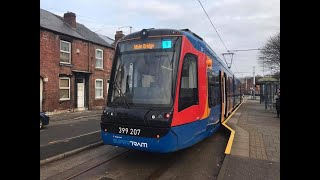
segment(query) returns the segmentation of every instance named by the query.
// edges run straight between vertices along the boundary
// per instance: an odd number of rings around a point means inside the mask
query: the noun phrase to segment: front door
[[[80,80],[78,80],[77,85],[77,104],[78,110],[82,110],[86,109],[84,107],[84,93],[85,95],[84,90],[85,92],[84,88],[85,90],[84,86],[85,88],[84,84],[84,80],[82,79]]]
[[[42,112],[42,107],[43,93],[43,81],[41,77],[40,78],[40,112]]]

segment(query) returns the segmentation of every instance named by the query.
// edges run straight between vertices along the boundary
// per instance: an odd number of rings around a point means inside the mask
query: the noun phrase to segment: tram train
[[[125,36],[119,40],[116,46],[109,83],[107,102],[101,117],[101,136],[104,144],[150,152],[167,153],[183,149],[191,146],[212,135],[218,130],[222,123],[242,101],[242,87],[240,82],[223,62],[202,38],[188,29],[177,30],[171,29],[156,29],[152,28],[142,30]]]

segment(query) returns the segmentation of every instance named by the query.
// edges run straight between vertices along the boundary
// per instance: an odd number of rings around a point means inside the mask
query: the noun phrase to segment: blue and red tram
[[[180,30],[166,29],[145,29],[141,31],[130,34],[119,40],[116,47],[110,79],[107,102],[101,118],[101,134],[104,144],[146,151],[163,153],[176,151],[193,145],[216,132],[221,124],[242,101],[241,83],[205,42],[202,38],[187,29]]]

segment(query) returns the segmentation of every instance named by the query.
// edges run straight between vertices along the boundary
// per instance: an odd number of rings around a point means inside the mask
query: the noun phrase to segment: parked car
[[[40,112],[40,129],[41,129],[45,126],[43,125],[48,125],[49,123],[49,116],[44,113],[45,112]]]

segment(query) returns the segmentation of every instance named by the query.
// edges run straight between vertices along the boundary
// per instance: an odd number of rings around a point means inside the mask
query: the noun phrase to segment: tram
[[[189,147],[212,135],[218,130],[222,123],[242,101],[242,89],[241,83],[230,70],[202,38],[188,29],[177,30],[171,29],[145,29],[128,35],[119,40],[116,46],[110,78],[107,102],[101,117],[101,136],[104,144],[151,152],[166,153],[175,151]]]

